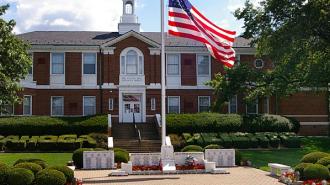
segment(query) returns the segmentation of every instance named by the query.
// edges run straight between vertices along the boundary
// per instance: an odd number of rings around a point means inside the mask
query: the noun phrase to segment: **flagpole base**
[[[174,149],[172,145],[162,145],[161,150],[161,164],[163,173],[175,173],[176,171],[176,169],[174,157]]]

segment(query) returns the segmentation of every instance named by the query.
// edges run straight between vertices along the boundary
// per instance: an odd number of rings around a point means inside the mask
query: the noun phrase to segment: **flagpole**
[[[164,25],[165,19],[164,15],[165,11],[164,0],[161,0],[161,114],[162,132],[162,146],[165,146],[166,142],[166,107],[165,103],[166,99],[166,87],[165,80],[166,82],[165,73],[165,40]]]

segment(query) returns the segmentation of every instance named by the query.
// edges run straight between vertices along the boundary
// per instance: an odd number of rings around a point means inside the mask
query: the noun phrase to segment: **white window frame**
[[[87,76],[89,76],[93,75],[93,76],[97,75],[97,69],[98,57],[97,53],[93,52],[86,52],[82,53],[82,75]],[[96,58],[95,65],[95,74],[85,74],[84,71],[84,54],[95,54],[95,60]]]
[[[255,68],[260,69],[262,69],[264,67],[265,63],[263,59],[256,59],[255,61],[254,59],[254,64]],[[261,60],[262,62],[262,66],[259,67],[258,68],[256,64],[257,60]]]
[[[96,114],[96,108],[97,104],[96,100],[97,102],[96,96],[83,96],[83,116],[88,116],[86,115],[85,114],[85,103],[84,99],[87,98],[95,98],[95,107],[94,112],[95,110],[95,116]],[[90,116],[92,115],[87,115]]]
[[[166,56],[166,75],[169,76],[181,76],[181,54],[179,53],[167,53]],[[169,58],[168,56],[170,55],[174,55],[178,56],[178,74],[169,74],[168,71],[168,60],[169,62],[168,58]]]
[[[198,112],[202,112],[200,110],[200,99],[203,98],[208,98],[209,102],[208,105],[209,103],[209,107],[211,107],[211,97],[209,96],[198,96]]]
[[[133,47],[128,47],[123,50],[120,55],[120,75],[135,76],[140,76],[144,75],[144,56],[142,52],[142,51],[137,48]],[[128,52],[132,50],[134,50],[137,54],[137,68],[137,74],[127,74],[127,55]],[[123,67],[122,64],[123,61],[122,60],[124,57],[124,70],[121,68]],[[141,61],[142,63],[140,64],[140,57],[142,61]],[[141,72],[140,74],[140,70],[141,68]]]
[[[238,106],[237,108],[238,104],[237,99],[238,101],[237,95],[234,95],[236,96],[232,96],[235,97],[236,101],[236,106],[235,104],[236,109],[235,112],[232,112],[231,109],[231,99],[229,99],[228,104],[228,113],[230,114],[239,112],[238,111]]]
[[[52,117],[60,117],[64,116],[65,112],[64,114],[65,101],[64,96],[51,96],[51,103],[50,108],[51,106],[51,112],[50,113]],[[53,110],[52,112],[53,108],[53,98],[63,98],[63,105],[62,109],[63,113],[62,115],[53,115]]]
[[[64,75],[65,77],[65,71],[66,71],[65,67],[66,63],[66,53],[64,52],[51,52],[50,57],[50,74],[55,76],[59,76]],[[64,58],[63,69],[63,74],[53,74],[52,68],[53,60],[53,54],[64,54]]]
[[[266,105],[267,103],[266,112],[263,112],[265,114],[269,114],[270,110],[269,103],[269,97],[264,97],[263,102],[263,111],[264,111],[265,106],[264,108],[265,102],[266,101],[267,102]]]
[[[113,98],[109,98],[109,109],[111,112],[114,108],[114,99]]]
[[[33,97],[30,95],[24,95],[23,104],[23,115],[26,116],[31,116],[33,111],[32,108],[33,105],[32,104],[33,101],[32,100]],[[25,114],[25,110],[24,101],[25,97],[30,97],[30,110],[29,114]]]
[[[208,54],[204,54],[198,53],[200,54],[196,54],[196,72],[197,76],[204,77],[211,77],[211,56]],[[198,62],[199,64],[198,57],[200,56],[208,56],[209,60],[208,65],[209,63],[209,74],[207,75],[202,74],[201,76],[199,73],[199,67]]]
[[[251,115],[257,115],[259,112],[258,107],[259,109],[259,103],[258,99],[255,100],[256,106],[256,113],[248,113],[248,104],[246,104],[246,114]]]
[[[167,99],[167,109],[168,113],[170,113],[169,109],[170,105],[169,104],[170,98],[178,98],[179,100],[179,110],[178,108],[179,112],[175,114],[180,114],[181,112],[181,100],[180,96],[168,96]]]
[[[154,111],[156,110],[156,98],[151,98],[150,101],[150,105],[151,103],[150,108],[153,112]]]

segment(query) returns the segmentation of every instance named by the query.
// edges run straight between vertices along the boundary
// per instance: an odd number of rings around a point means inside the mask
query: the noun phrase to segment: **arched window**
[[[133,6],[131,2],[127,2],[129,3],[126,3],[125,8],[125,13],[128,14],[133,14]]]
[[[121,74],[132,75],[142,75],[143,73],[143,55],[141,51],[136,48],[126,48],[121,54]]]

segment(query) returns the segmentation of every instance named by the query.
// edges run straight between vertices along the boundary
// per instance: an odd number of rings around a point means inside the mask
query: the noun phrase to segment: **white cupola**
[[[136,0],[123,0],[123,14],[121,17],[119,25],[118,23],[118,28],[119,34],[123,34],[128,32],[132,30],[138,32],[140,32],[140,23],[138,23],[138,18],[135,14],[135,12]]]

